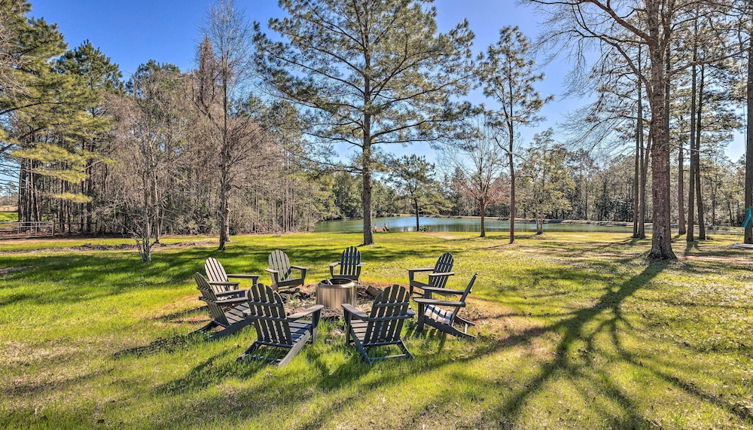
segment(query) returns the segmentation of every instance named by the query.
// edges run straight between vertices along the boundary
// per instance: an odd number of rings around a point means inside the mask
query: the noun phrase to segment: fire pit
[[[352,280],[341,278],[334,278],[321,281],[316,288],[316,303],[324,305],[326,308],[340,310],[342,304],[346,303],[356,305],[356,282]]]

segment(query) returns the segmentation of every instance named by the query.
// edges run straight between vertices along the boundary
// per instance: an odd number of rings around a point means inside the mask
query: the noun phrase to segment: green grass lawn
[[[311,281],[324,278],[327,266],[345,246],[359,243],[359,234],[306,234],[236,237],[227,251],[219,254],[205,238],[174,238],[171,242],[191,242],[191,246],[169,246],[158,250],[151,265],[142,264],[133,250],[96,250],[73,248],[84,243],[129,243],[122,240],[0,242],[0,428],[132,427],[189,428],[585,428],[753,428],[753,252],[726,248],[740,236],[715,236],[714,240],[687,247],[682,239],[674,245],[681,260],[667,264],[648,264],[644,258],[649,241],[633,241],[619,233],[551,233],[541,237],[523,236],[516,245],[508,245],[500,233],[482,240],[469,233],[398,233],[376,235],[377,245],[362,247],[365,281],[407,283],[406,268],[431,265],[440,252],[454,252],[456,275],[448,287],[461,289],[475,271],[480,276],[466,315],[477,321],[475,342],[446,338],[431,331],[416,336],[410,324],[406,329],[407,345],[416,359],[383,361],[371,367],[362,363],[354,348],[345,347],[341,326],[332,322],[324,323],[319,339],[284,368],[234,360],[256,337],[251,328],[219,341],[207,341],[203,335],[185,336],[207,321],[191,278],[209,255],[220,258],[230,272],[263,273],[268,252],[278,247],[287,250],[293,262],[312,268]]]
[[[17,221],[18,217],[17,212],[13,211],[14,212],[6,211],[0,211],[0,222],[5,221]]]

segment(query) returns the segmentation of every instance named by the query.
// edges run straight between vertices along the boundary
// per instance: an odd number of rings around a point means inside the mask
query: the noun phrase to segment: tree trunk
[[[642,216],[644,204],[642,200],[645,193],[643,193],[645,181],[645,175],[641,176],[643,165],[643,129],[642,82],[639,76],[637,80],[638,85],[637,90],[637,112],[636,131],[635,176],[634,180],[635,190],[633,233],[633,238],[645,238],[645,231],[640,227],[644,220]],[[641,67],[641,48],[639,45],[638,56],[638,68],[640,73]]]
[[[678,186],[677,190],[678,210],[678,233],[681,235],[686,234],[686,228],[685,209],[684,200],[685,196],[684,183],[684,146],[681,138],[678,150],[678,180],[677,178]]]
[[[362,166],[362,174],[363,178],[362,193],[363,219],[363,245],[369,245],[374,243],[372,225],[371,209],[372,203],[372,177],[370,162],[371,164],[371,147],[367,140],[371,137],[364,135],[364,144]]]
[[[694,231],[695,225],[695,193],[696,189],[695,184],[695,163],[696,159],[694,155],[696,136],[696,104],[697,82],[697,69],[694,64],[691,69],[691,95],[690,118],[690,138],[689,143],[690,159],[688,188],[688,209],[687,226],[686,241],[691,242],[695,240],[695,235]],[[693,61],[695,62],[697,58],[696,48],[694,46]]]
[[[639,181],[640,190],[639,201],[638,228],[637,239],[646,239],[645,231],[645,227],[647,208],[647,183],[649,156],[649,149],[645,144],[643,121],[643,111],[641,108],[640,115],[640,120],[641,124],[639,136],[640,138],[640,157],[641,169]],[[651,135],[649,135],[649,146],[651,143]]]
[[[655,259],[676,259],[671,243],[670,170],[670,151],[669,132],[667,128],[665,104],[665,88],[667,76],[665,70],[664,56],[666,51],[660,46],[650,46],[651,68],[650,78],[651,82],[650,96],[652,101],[651,132],[653,140],[651,150],[653,202],[652,220],[653,224],[652,247],[648,258]],[[648,27],[655,40],[659,40],[659,5],[652,2],[647,2]]]
[[[419,209],[418,199],[415,199],[414,197],[414,206],[416,225],[416,230],[417,232],[420,231]]]
[[[543,219],[541,218],[537,215],[536,218],[536,235],[542,235],[543,233]]]
[[[485,219],[485,214],[486,204],[485,202],[482,198],[479,202],[480,222],[480,237],[484,238],[485,236],[486,238]]]
[[[745,179],[745,191],[744,195],[745,204],[745,208],[753,207],[753,25],[749,33],[748,59],[747,76],[747,131],[746,154]],[[749,244],[753,244],[753,226],[749,226],[744,233],[744,243]]]
[[[695,160],[695,182],[697,206],[698,236],[698,240],[706,240],[704,209],[700,168],[700,147],[702,135],[702,113],[704,92],[705,74],[705,66],[701,65],[700,79],[698,92],[697,111],[696,130],[695,149],[693,153]]]
[[[228,127],[229,103],[228,96],[228,79],[226,65],[224,66],[222,79],[223,93],[223,122],[221,147],[220,174],[220,198],[219,219],[220,223],[219,250],[224,251],[226,247],[226,243],[229,242],[229,206],[228,202],[229,198],[230,177],[230,163]]]
[[[509,229],[509,243],[512,244],[515,240],[515,228],[516,206],[516,182],[513,150],[514,142],[514,134],[509,135],[508,158],[510,177],[510,206]]]
[[[632,238],[638,238],[638,224],[640,205],[639,199],[640,197],[639,189],[640,161],[640,139],[638,131],[640,128],[639,124],[640,118],[636,122],[636,140],[634,160],[633,196],[633,223]],[[639,98],[640,96],[640,78],[639,80]]]

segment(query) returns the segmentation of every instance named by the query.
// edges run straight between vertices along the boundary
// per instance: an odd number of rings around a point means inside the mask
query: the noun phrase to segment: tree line
[[[127,78],[113,61],[89,41],[69,50],[57,26],[30,16],[28,0],[0,1],[0,179],[6,194],[16,198],[19,221],[53,221],[59,231],[74,234],[120,234],[135,237],[145,261],[163,234],[218,234],[222,250],[234,233],[302,231],[325,219],[364,218],[363,244],[374,243],[372,216],[412,213],[420,229],[420,215],[481,216],[483,237],[486,217],[510,219],[509,243],[515,241],[515,218],[534,219],[540,233],[546,218],[633,222],[633,237],[645,238],[647,221],[653,224],[651,258],[673,258],[671,229],[674,225],[690,241],[706,238],[709,225],[738,224],[753,201],[753,161],[727,159],[724,151],[736,132],[750,130],[753,96],[752,6],[750,1],[636,0],[614,4],[597,0],[528,1],[550,17],[544,34],[534,43],[516,27],[502,27],[498,40],[478,54],[473,54],[473,35],[466,20],[440,33],[431,1],[405,0],[343,2],[335,0],[281,0],[285,18],[270,20],[266,29],[247,19],[231,0],[217,0],[208,12],[192,71],[149,59]],[[566,124],[522,138],[543,120],[540,109],[553,98],[535,90],[544,77],[534,60],[546,48],[568,52],[574,59],[570,95],[595,95],[595,102],[571,114]],[[426,142],[440,154],[432,162],[419,155],[395,156],[391,148]],[[477,87],[484,96],[483,104],[470,104],[468,94]],[[753,151],[753,139],[748,131],[748,158]],[[746,229],[746,241],[753,242],[752,229]]]

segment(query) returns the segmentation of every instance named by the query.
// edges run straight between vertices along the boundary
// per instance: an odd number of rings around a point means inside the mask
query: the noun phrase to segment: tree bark
[[[516,181],[513,150],[514,142],[514,135],[511,130],[509,138],[509,144],[507,154],[508,154],[508,158],[510,177],[510,206],[509,229],[509,243],[513,244],[515,240],[515,229],[516,207]]]
[[[638,82],[636,136],[636,164],[635,168],[636,200],[635,204],[633,238],[645,239],[645,193],[646,173],[644,170],[644,160],[643,137],[644,133],[643,126],[643,105],[642,82],[639,75]],[[641,52],[641,48],[639,45],[638,54],[638,70],[640,75],[642,66]]]
[[[373,237],[372,220],[372,191],[371,152],[370,136],[364,133],[364,142],[362,166],[362,174],[363,178],[362,191],[363,221],[363,245],[369,245],[374,243]],[[366,123],[370,122],[370,115],[367,115]]]
[[[666,48],[662,46],[649,45],[651,61],[650,81],[651,103],[652,110],[651,127],[652,142],[651,153],[653,200],[653,211],[652,220],[653,224],[652,247],[649,253],[649,258],[659,260],[676,259],[671,243],[670,170],[670,145],[666,119],[665,96],[666,81],[665,60]],[[649,32],[655,41],[662,40],[659,36],[660,26],[660,5],[655,2],[647,2],[646,7]]]
[[[684,146],[681,138],[678,150],[678,180],[677,178],[678,186],[677,190],[678,210],[678,233],[681,235],[686,234],[686,228],[685,209],[684,200],[685,196],[684,183]]]
[[[745,209],[753,207],[753,25],[749,33],[748,59],[747,76],[747,131],[746,154],[745,181],[745,191],[744,195],[745,205]],[[753,244],[753,225],[745,229],[744,236],[744,243],[749,244]]]
[[[480,237],[484,238],[485,236],[486,238],[485,219],[485,215],[486,203],[482,198],[479,202],[480,214]]]
[[[640,118],[636,122],[636,140],[634,160],[633,196],[633,223],[632,238],[638,238],[638,223],[640,206],[639,197],[640,199],[639,187],[640,183],[639,179],[640,171],[640,140],[638,131],[639,127],[638,122],[639,124]],[[639,98],[640,96],[640,89],[639,91]],[[640,85],[640,79],[639,81],[639,87]]]
[[[702,135],[702,116],[705,76],[705,65],[701,65],[700,79],[698,93],[697,110],[696,131],[695,148],[692,155],[695,159],[695,192],[697,203],[698,237],[699,240],[706,240],[704,209],[700,168],[700,147]]]
[[[416,223],[416,232],[420,231],[419,206],[418,199],[414,199],[414,207]]]
[[[687,226],[686,241],[691,242],[695,240],[695,194],[696,190],[695,183],[695,158],[694,154],[696,137],[696,122],[697,118],[696,113],[697,77],[697,68],[694,64],[691,69],[691,95],[690,118],[690,139],[689,143],[690,159],[688,188],[688,209]],[[694,45],[693,61],[697,61],[697,49]]]
[[[220,185],[220,202],[219,215],[220,225],[219,250],[224,251],[229,240],[229,206],[228,202],[229,198],[230,178],[230,163],[228,127],[229,103],[227,65],[224,63],[222,72],[223,108],[223,118],[220,168],[221,172]]]

